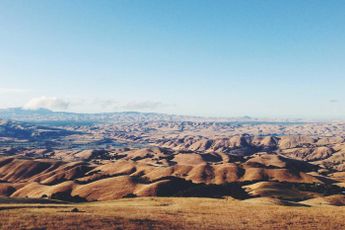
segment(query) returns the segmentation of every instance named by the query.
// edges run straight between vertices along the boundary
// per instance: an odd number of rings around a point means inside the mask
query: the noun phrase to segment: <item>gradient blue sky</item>
[[[302,117],[319,118],[345,118],[345,1],[323,0],[264,0],[253,1],[156,0],[118,1],[34,0],[0,0],[0,107],[25,106],[31,108],[40,106],[60,110],[83,112],[118,111],[127,110],[152,111],[181,114],[216,116]]]

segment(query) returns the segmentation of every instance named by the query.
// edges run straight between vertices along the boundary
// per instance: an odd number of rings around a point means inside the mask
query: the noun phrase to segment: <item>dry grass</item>
[[[86,203],[77,205],[63,204],[0,204],[0,229],[123,229],[238,229],[345,229],[345,207],[289,207],[273,205],[263,205],[252,203],[247,203],[229,199],[181,198],[137,198],[103,202]],[[82,212],[70,212],[74,206]]]

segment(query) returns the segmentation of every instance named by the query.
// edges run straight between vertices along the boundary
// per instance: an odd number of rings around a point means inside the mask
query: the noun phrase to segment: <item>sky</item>
[[[224,117],[249,116],[261,117],[340,118],[345,118],[345,1],[341,0],[266,0],[226,1],[200,0],[92,0],[0,0],[0,108],[21,107],[28,109],[47,108],[58,111],[94,112],[136,111]]]

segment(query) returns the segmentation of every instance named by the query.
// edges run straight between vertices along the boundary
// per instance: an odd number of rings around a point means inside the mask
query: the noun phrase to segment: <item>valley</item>
[[[87,228],[96,227],[112,229],[116,227],[130,229],[160,229],[169,222],[169,229],[181,229],[194,228],[202,218],[201,229],[255,229],[260,226],[264,229],[273,226],[282,229],[313,229],[310,219],[313,214],[318,215],[315,226],[322,226],[326,229],[344,227],[341,220],[342,206],[345,206],[345,123],[292,123],[261,122],[257,123],[227,122],[156,121],[82,124],[70,122],[66,125],[48,124],[44,125],[25,121],[8,121],[2,120],[0,126],[0,216],[8,216],[0,222],[0,227],[7,229],[15,223],[18,228],[29,228],[33,226],[42,226],[46,228],[57,228],[51,216],[58,216],[65,228],[76,229],[79,224]],[[326,223],[327,217],[335,213],[337,221]],[[148,216],[141,213],[141,207],[154,214]],[[254,223],[249,221],[251,215],[258,215]],[[281,216],[292,215],[289,223]],[[77,213],[69,212],[74,207],[82,211]],[[89,218],[94,218],[92,224],[84,221]],[[204,204],[207,210],[196,208]],[[212,218],[206,218],[210,213],[214,213]],[[241,218],[237,216],[239,211],[243,213]],[[194,207],[197,214],[193,220]],[[297,212],[299,219],[293,219]],[[274,218],[281,218],[276,223]],[[218,215],[225,216],[221,220]],[[256,214],[259,209],[264,211]],[[29,221],[32,217],[36,222]],[[43,212],[48,214],[43,217]]]

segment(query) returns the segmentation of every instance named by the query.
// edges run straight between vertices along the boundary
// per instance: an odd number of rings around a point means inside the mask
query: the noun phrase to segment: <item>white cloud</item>
[[[101,108],[108,109],[114,109],[114,108],[116,109],[120,104],[117,100],[111,99],[96,99],[91,102],[93,105],[97,105],[101,107]]]
[[[340,102],[336,99],[332,99],[328,101],[331,103],[336,103]]]
[[[42,108],[49,109],[55,111],[83,112],[92,112],[96,113],[101,112],[129,111],[156,111],[163,108],[174,106],[157,101],[132,101],[128,102],[124,101],[121,102],[117,100],[113,99],[89,99],[67,98],[63,99],[55,97],[49,97],[43,96],[39,97],[33,98],[25,104],[22,108],[27,109],[34,110]]]
[[[170,105],[168,105],[161,102],[155,101],[139,101],[121,102],[117,100],[113,99],[94,99],[96,100],[90,101],[86,104],[90,104],[92,107],[100,109],[100,111],[126,111],[130,110],[135,111],[143,111],[159,109]]]
[[[0,94],[12,94],[25,93],[30,91],[26,89],[14,88],[0,88]]]
[[[42,108],[54,110],[67,110],[70,105],[71,104],[67,101],[54,97],[49,97],[41,96],[43,97],[34,98],[32,99],[23,106],[24,109],[31,109],[33,110]]]
[[[166,105],[160,102],[152,101],[148,101],[138,102],[132,101],[134,102],[130,102],[122,106],[120,106],[121,109],[130,110],[152,110],[160,108],[165,106]]]

